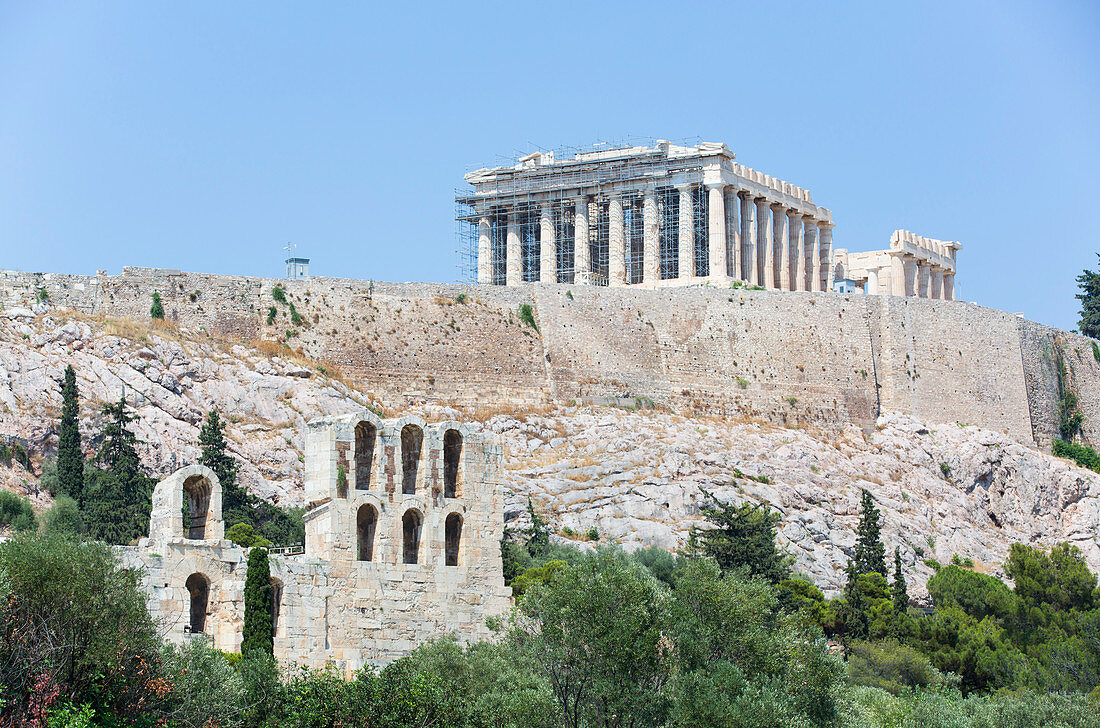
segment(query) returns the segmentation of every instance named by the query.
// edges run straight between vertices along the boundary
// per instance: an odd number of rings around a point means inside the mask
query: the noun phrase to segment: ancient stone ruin
[[[498,476],[500,448],[460,422],[427,423],[415,415],[386,420],[365,409],[357,414],[311,421],[306,436],[305,468],[307,501],[305,549],[276,550],[271,556],[275,656],[281,660],[316,666],[330,661],[349,672],[367,664],[380,664],[407,653],[423,640],[454,633],[468,642],[489,637],[486,617],[504,614],[510,605],[510,589],[504,586],[499,546],[503,531],[503,497]],[[224,539],[221,486],[212,470],[196,465],[178,470],[155,487],[149,537],[121,550],[125,567],[141,568],[151,614],[162,622],[168,639],[180,643],[199,634],[209,636],[216,648],[234,653],[240,650],[247,551]]]

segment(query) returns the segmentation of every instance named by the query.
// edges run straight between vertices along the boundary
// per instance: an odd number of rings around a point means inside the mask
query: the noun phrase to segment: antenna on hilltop
[[[301,278],[307,278],[309,275],[308,264],[309,266],[309,259],[294,256],[294,251],[298,245],[288,241],[282,249],[287,253],[285,261],[287,268],[286,278],[291,280]]]
[[[282,249],[287,253],[287,258],[293,257],[293,252],[295,248],[296,250],[297,245],[292,243],[289,240]]]

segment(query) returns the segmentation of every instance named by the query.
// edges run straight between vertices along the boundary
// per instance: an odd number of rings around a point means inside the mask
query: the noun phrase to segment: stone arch
[[[373,561],[375,536],[378,522],[378,513],[372,504],[362,504],[357,511],[356,524],[357,546],[357,560],[362,561]]]
[[[189,593],[190,601],[188,631],[193,634],[205,633],[205,624],[209,606],[210,579],[200,572],[195,572],[188,576],[185,582],[185,586]]]
[[[402,470],[402,494],[415,494],[419,466],[423,447],[424,435],[422,427],[416,424],[408,423],[400,431]]]
[[[354,456],[355,490],[368,490],[370,486],[377,435],[377,429],[373,422],[366,420],[360,420],[354,429]]]
[[[461,544],[461,536],[463,524],[462,516],[457,513],[452,513],[447,516],[445,523],[445,566],[458,566],[460,562]]]
[[[271,593],[272,638],[278,635],[278,631],[284,586],[282,581],[275,577],[270,577]]]
[[[453,498],[457,497],[461,494],[460,481],[460,468],[463,444],[462,432],[453,428],[449,428],[444,431],[443,444],[443,453],[444,497]]]
[[[402,561],[406,564],[414,564],[419,563],[419,558],[424,520],[422,514],[416,509],[408,509],[402,517]]]
[[[178,539],[219,540],[224,537],[224,525],[222,519],[222,489],[215,472],[201,465],[193,465],[178,470],[157,484],[153,491],[149,536],[154,539]],[[186,506],[190,528],[184,533],[183,510]]]

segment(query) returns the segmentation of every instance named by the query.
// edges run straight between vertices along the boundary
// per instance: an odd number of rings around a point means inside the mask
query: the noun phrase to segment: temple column
[[[905,262],[903,254],[899,253],[897,254],[891,254],[890,267],[889,288],[886,293],[897,296],[905,296]]]
[[[621,195],[615,194],[610,197],[608,210],[609,230],[609,246],[608,285],[614,287],[626,285],[626,238],[624,224],[624,218]]]
[[[506,250],[507,254],[506,265],[506,285],[513,286],[521,284],[523,280],[522,253],[519,232],[517,212],[513,209],[507,213]]]
[[[548,200],[540,206],[540,282],[549,283],[557,283],[557,262],[555,232],[551,212],[551,204]]]
[[[806,291],[821,292],[821,256],[819,230],[816,220],[810,220],[806,226],[807,247],[809,251],[808,262],[807,266],[809,279]]]
[[[869,295],[874,295],[880,293],[879,286],[879,269],[868,269],[868,277],[866,287],[866,293]]]
[[[943,300],[955,300],[954,285],[954,280],[955,276],[954,272],[949,272],[945,271],[943,274]]]
[[[758,231],[757,235],[761,272],[760,285],[768,289],[775,288],[774,271],[774,248],[772,212],[769,202],[764,198],[759,198],[756,202],[757,209]]]
[[[904,280],[903,295],[911,297],[917,296],[918,282],[918,264],[915,258],[906,257],[904,264]]]
[[[656,190],[650,189],[645,192],[643,203],[643,283],[655,283],[659,278],[659,242],[658,238],[659,228]]]
[[[806,291],[806,264],[804,219],[795,211],[790,211],[794,214],[790,214],[791,226],[792,265],[794,277],[791,291]]]
[[[708,234],[710,278],[723,278],[727,276],[726,217],[724,193],[724,185],[708,185]]]
[[[828,223],[821,223],[819,226],[819,234],[821,257],[821,262],[824,267],[822,278],[825,282],[824,287],[824,291],[833,291],[834,273],[832,246],[832,225]]]
[[[743,268],[742,236],[741,225],[741,200],[735,188],[731,188],[726,206],[727,216],[727,271],[734,280],[743,280],[742,272]]]
[[[478,222],[478,265],[477,272],[479,284],[488,285],[492,283],[493,266],[491,236],[491,219],[486,215],[482,215]]]
[[[936,299],[943,299],[943,284],[944,272],[941,267],[936,266],[932,268],[930,280],[931,284],[929,294],[929,298]]]
[[[681,185],[677,187],[679,195],[678,214],[678,278],[689,278],[695,276],[694,253],[694,212],[692,202],[691,186]]]
[[[586,196],[581,196],[575,199],[574,242],[574,282],[586,284],[590,283],[591,263],[589,240],[588,215],[588,202]]]
[[[931,298],[931,267],[926,263],[918,263],[917,296],[923,298]]]
[[[754,199],[746,195],[742,200],[741,208],[742,214],[741,226],[742,230],[742,245],[745,250],[745,258],[743,262],[743,279],[751,285],[758,285],[759,277],[757,242],[756,206]]]
[[[791,290],[790,264],[790,222],[785,209],[780,206],[773,211],[776,228],[774,235],[779,248],[779,278],[777,285],[779,289],[787,291]]]

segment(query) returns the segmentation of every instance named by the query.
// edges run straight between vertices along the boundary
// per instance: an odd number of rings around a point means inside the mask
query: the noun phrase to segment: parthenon
[[[477,170],[465,176],[474,191],[457,199],[465,211],[459,217],[477,226],[477,282],[501,286],[543,282],[645,287],[738,281],[762,287],[794,291],[824,291],[830,288],[832,229],[831,211],[813,203],[809,191],[733,162],[735,155],[722,143],[679,146],[659,139],[654,147],[634,146],[584,152],[559,161],[552,152],[538,152],[520,158],[518,165]]]
[[[519,157],[516,164],[479,169],[464,175],[470,189],[456,195],[457,219],[468,243],[461,246],[476,262],[476,279],[479,284],[516,286],[528,283],[561,283],[651,288],[704,284],[741,285],[788,291],[860,293],[954,299],[956,253],[961,244],[924,238],[902,230],[894,232],[889,250],[857,253],[834,249],[832,211],[814,203],[809,191],[739,164],[726,144],[705,142],[686,146],[659,139],[652,145],[604,145],[566,155],[544,150]]]

